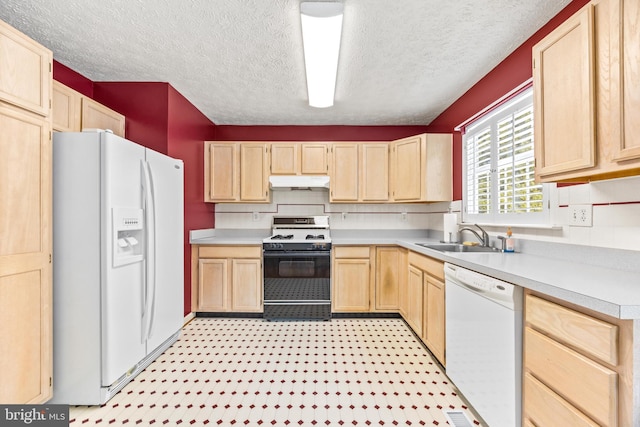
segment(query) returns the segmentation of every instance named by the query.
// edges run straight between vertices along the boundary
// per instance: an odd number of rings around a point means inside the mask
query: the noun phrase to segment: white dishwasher
[[[522,288],[512,284],[445,262],[446,318],[446,374],[483,419],[492,427],[521,427],[522,326]]]

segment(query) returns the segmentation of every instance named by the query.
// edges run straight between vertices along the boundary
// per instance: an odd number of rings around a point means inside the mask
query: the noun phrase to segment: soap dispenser
[[[504,251],[507,252],[515,252],[515,240],[512,236],[512,232],[511,227],[508,227],[506,235],[507,235],[506,239],[505,240],[505,247]]]

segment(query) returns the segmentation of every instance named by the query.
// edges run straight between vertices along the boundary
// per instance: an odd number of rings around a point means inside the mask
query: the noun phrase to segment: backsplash
[[[640,176],[554,188],[551,193],[551,218],[554,228],[532,228],[512,226],[515,239],[520,239],[620,249],[639,250],[640,242]],[[215,220],[216,228],[228,229],[233,228],[270,229],[273,215],[329,215],[331,227],[337,229],[429,229],[437,239],[443,229],[443,214],[450,210],[461,213],[461,202],[424,204],[330,204],[328,191],[315,191],[296,190],[292,191],[276,191],[272,193],[272,204],[216,204]],[[574,204],[592,206],[593,223],[590,227],[569,226],[569,206]],[[505,233],[508,224],[500,226],[485,226],[486,230],[494,238]]]
[[[325,190],[294,190],[290,191],[272,191],[272,204],[216,204],[215,213],[215,220],[216,228],[271,228],[271,220],[274,215],[329,215],[331,229],[428,229],[434,215],[441,215],[448,210],[449,203],[419,204],[343,204],[329,203],[329,192]]]
[[[630,177],[554,188],[551,192],[551,221],[555,228],[529,228],[512,226],[514,238],[549,242],[640,251],[640,177]],[[578,226],[570,225],[571,205],[584,205],[592,210],[592,226]],[[508,224],[498,227],[486,226],[487,230],[491,236],[504,235]],[[455,211],[460,213],[460,201],[451,203]]]

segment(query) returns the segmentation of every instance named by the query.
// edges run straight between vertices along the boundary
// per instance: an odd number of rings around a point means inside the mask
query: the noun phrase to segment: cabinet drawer
[[[424,271],[431,275],[444,281],[444,262],[419,254],[415,252],[409,252],[408,260],[409,264],[419,268]]]
[[[370,258],[370,246],[345,246],[343,247],[334,247],[334,254],[335,258]]]
[[[525,331],[525,368],[551,389],[599,423],[605,426],[615,426],[617,417],[617,373],[568,348],[546,336],[526,326]]]
[[[550,336],[559,341],[574,347],[604,362],[615,366],[618,362],[618,326],[594,318],[531,295],[526,295],[526,319],[530,326]]]
[[[262,252],[262,248],[259,246],[201,246],[199,249],[199,257],[202,258],[261,258]]]
[[[581,412],[528,373],[524,375],[523,389],[526,399],[525,418],[531,420],[536,426],[543,427],[563,426],[584,427],[597,427],[597,424],[592,421]]]

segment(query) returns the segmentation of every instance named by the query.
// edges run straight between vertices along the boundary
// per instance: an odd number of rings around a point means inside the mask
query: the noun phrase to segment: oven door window
[[[307,278],[314,277],[315,273],[315,262],[310,260],[305,261],[303,260],[283,260],[278,263],[278,276],[283,278],[296,277],[303,278]]]
[[[287,255],[267,256],[265,253],[264,262],[264,278],[330,278],[330,256],[293,256]]]

